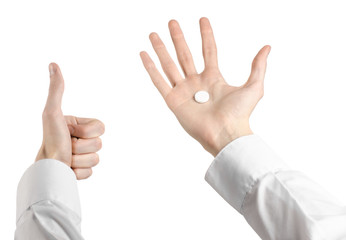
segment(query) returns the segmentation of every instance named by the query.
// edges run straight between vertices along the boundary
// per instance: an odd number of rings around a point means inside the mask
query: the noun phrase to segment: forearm
[[[346,209],[317,184],[299,172],[293,171],[256,135],[250,135],[237,139],[224,148],[218,155],[208,170],[206,176],[208,182],[224,199],[243,215],[251,226],[262,239],[340,239],[346,236]]]
[[[302,173],[295,171],[279,171],[276,173],[270,173],[264,176],[251,190],[244,199],[242,211],[245,218],[255,231],[264,239],[315,239],[344,239],[346,236],[346,208],[321,187]]]
[[[30,167],[24,174],[18,186],[17,199],[17,217],[15,239],[83,239],[80,232],[80,225],[81,217],[79,197],[78,192],[75,174],[67,165],[57,160],[49,159],[45,159],[37,162]]]

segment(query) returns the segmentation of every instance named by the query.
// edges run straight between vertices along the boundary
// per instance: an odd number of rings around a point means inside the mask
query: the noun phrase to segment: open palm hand
[[[216,46],[211,26],[207,18],[201,18],[200,22],[205,68],[203,72],[197,73],[192,57],[181,30],[177,21],[173,20],[169,22],[169,27],[171,35],[177,54],[178,60],[185,76],[185,78],[181,75],[177,67],[171,58],[159,36],[155,33],[150,34],[150,39],[154,49],[159,58],[162,67],[171,85],[168,84],[156,68],[152,60],[146,52],[141,52],[141,56],[143,63],[153,82],[163,97],[169,107],[173,112],[185,130],[193,137],[202,144],[205,149],[215,156],[222,148],[235,139],[241,136],[252,134],[249,124],[249,118],[257,103],[263,95],[263,84],[266,67],[266,63],[267,57],[270,51],[270,46],[266,46],[261,49],[253,61],[251,73],[247,82],[239,87],[231,86],[226,83],[218,68],[217,53]],[[207,91],[210,96],[209,101],[202,104],[195,101],[194,94],[201,90]]]

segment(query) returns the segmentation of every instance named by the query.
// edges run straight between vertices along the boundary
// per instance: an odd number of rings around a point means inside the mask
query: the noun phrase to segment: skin
[[[64,90],[64,80],[60,69],[58,65],[52,62],[49,66],[50,78],[50,84],[48,98],[42,115],[43,125],[43,141],[35,161],[48,158],[58,160],[71,167],[75,174],[77,179],[85,179],[91,176],[92,172],[92,167],[96,166],[99,162],[99,157],[96,152],[100,150],[102,146],[102,142],[99,137],[104,133],[105,127],[103,123],[97,119],[87,118],[82,118],[71,116],[64,116],[61,107],[62,98]]]
[[[264,91],[264,79],[268,57],[271,47],[267,45],[262,48],[255,57],[253,61],[250,75],[248,79],[242,86],[238,87],[227,84],[220,72],[218,67],[217,50],[212,29],[208,18],[200,18],[200,29],[202,40],[202,46],[205,68],[201,73],[197,72],[189,49],[185,41],[181,28],[176,20],[171,20],[168,25],[171,36],[176,52],[178,60],[184,76],[181,75],[176,65],[170,56],[164,44],[157,33],[151,33],[149,37],[153,47],[160,61],[163,70],[170,83],[170,86],[159,72],[149,55],[144,51],[140,53],[143,64],[149,75],[152,81],[184,129],[204,147],[210,153],[215,156],[229,143],[242,136],[253,134],[249,124],[249,119],[251,114],[258,102],[263,97]],[[194,94],[201,90],[207,91],[210,96],[209,101],[203,104],[197,103],[194,99]]]

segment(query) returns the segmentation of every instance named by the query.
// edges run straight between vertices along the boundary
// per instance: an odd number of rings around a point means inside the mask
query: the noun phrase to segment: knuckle
[[[79,127],[76,128],[78,131],[79,136],[84,137],[86,137],[89,133],[90,126],[86,126],[88,125]]]
[[[86,168],[88,169],[75,169],[73,170],[75,173],[77,179],[80,180],[86,179],[90,177],[92,174],[92,169],[90,168]]]
[[[205,67],[204,71],[202,73],[205,77],[210,78],[215,78],[215,75],[218,79],[223,80],[223,78],[218,66],[217,62],[213,64],[209,64],[206,66]]]
[[[80,140],[78,138],[74,137],[72,137],[72,143],[76,143]]]
[[[79,180],[83,180],[89,177],[87,177],[87,176],[79,171],[78,171],[77,175],[77,179]]]
[[[105,132],[105,124],[103,122],[99,121],[98,120],[99,128],[101,135]]]
[[[76,158],[75,155],[72,154],[71,161],[71,166],[75,166],[76,162]]]
[[[92,168],[88,168],[87,171],[87,173],[86,178],[90,177],[93,173]]]
[[[181,53],[180,57],[180,61],[183,63],[189,63],[191,61],[191,57],[190,53],[186,52],[182,52],[184,53]]]
[[[49,108],[46,107],[43,112],[42,115],[43,118],[55,118],[61,115],[62,115],[62,113],[61,109]]]
[[[164,71],[171,71],[175,69],[176,67],[175,63],[169,59],[170,60],[163,60],[162,62],[162,66],[164,69]]]
[[[99,136],[102,135],[105,131],[105,126],[103,122],[97,119],[95,119],[91,122],[93,123],[87,127],[89,128],[82,129],[85,131],[82,133],[87,135],[88,132],[92,130],[97,132],[98,137]]]
[[[72,116],[73,115],[64,115],[64,117],[68,118],[72,118],[71,119],[76,117]]]
[[[151,70],[155,69],[155,67],[154,63],[147,63],[146,62],[145,67],[147,70]]]
[[[76,177],[78,180],[82,179],[81,176],[79,169],[73,169],[74,173],[75,173]]]
[[[179,41],[183,40],[184,42],[184,37],[183,33],[175,33],[171,35],[171,36],[174,42],[175,41]]]
[[[205,46],[204,50],[204,54],[207,56],[209,56],[213,53],[213,49],[209,46]]]
[[[201,79],[200,75],[196,73],[192,73],[194,74],[189,74],[188,78],[189,80],[197,82],[198,81]]]
[[[206,56],[210,56],[209,57],[217,54],[217,51],[216,46],[212,45],[205,45],[203,50],[203,54]]]
[[[99,151],[102,147],[102,140],[100,138],[96,138],[96,146]]]
[[[93,154],[92,162],[92,166],[96,166],[99,162],[99,155],[96,153]]]
[[[71,138],[72,146],[72,152],[74,153],[78,153],[78,149],[80,144],[80,140],[78,138],[74,137]]]

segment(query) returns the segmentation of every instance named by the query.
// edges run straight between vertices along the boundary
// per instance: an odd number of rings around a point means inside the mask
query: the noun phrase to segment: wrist
[[[62,156],[62,155],[57,152],[59,151],[47,151],[45,147],[46,146],[41,146],[40,150],[39,151],[35,160],[35,162],[44,159],[54,159],[64,163],[68,166],[71,167],[71,162],[70,158]]]
[[[240,137],[249,135],[253,134],[248,122],[243,122],[245,123],[238,124],[237,127],[226,127],[221,130],[219,134],[217,134],[210,144],[210,148],[206,150],[208,151],[215,157],[223,148],[236,139]]]

